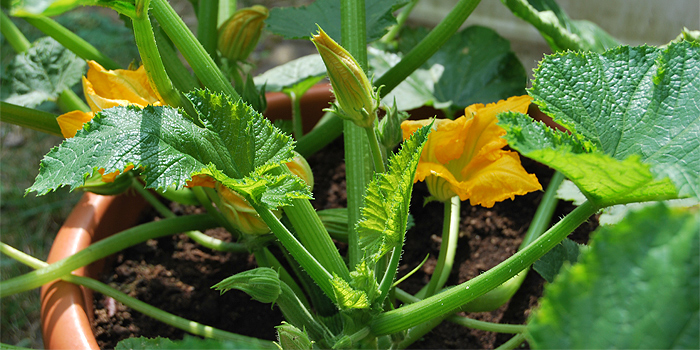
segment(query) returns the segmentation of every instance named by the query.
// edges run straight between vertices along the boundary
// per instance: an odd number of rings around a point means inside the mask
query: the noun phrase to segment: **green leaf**
[[[335,295],[336,304],[343,310],[356,309],[366,309],[370,307],[370,302],[366,293],[365,292],[354,288],[346,281],[342,278],[336,275],[335,274],[331,282],[333,286],[333,290]]]
[[[437,106],[450,104],[456,109],[461,109],[475,103],[490,103],[516,95],[524,95],[527,78],[525,70],[515,54],[511,50],[509,41],[503,38],[491,29],[478,26],[472,26],[466,28],[450,38],[440,50],[427,61],[427,67],[440,65],[445,69],[431,91]],[[401,47],[406,50],[411,48],[428,33],[423,28],[411,31],[406,29],[406,35],[402,34]]]
[[[377,174],[367,187],[364,203],[361,213],[362,218],[357,224],[356,229],[358,233],[360,247],[364,252],[365,259],[371,262],[370,266],[384,255],[402,244],[406,230],[410,198],[412,192],[415,173],[422,149],[432,124],[418,130],[407,140],[403,143],[399,152],[390,158],[387,173]]]
[[[601,52],[619,45],[619,42],[602,29],[592,22],[580,20],[571,20],[554,0],[501,0],[505,5],[517,16],[532,24],[542,35],[554,51],[561,51],[568,50]]]
[[[154,338],[139,337],[137,338],[129,338],[119,341],[115,347],[115,350],[135,350],[158,349],[167,349],[172,347],[175,343],[171,340],[167,338],[158,337]]]
[[[79,82],[85,69],[86,63],[70,51],[66,49],[52,38],[45,37],[37,40],[27,51],[16,56],[8,69],[11,76],[12,95],[7,98],[6,102],[26,107],[32,108],[46,101],[55,101],[60,93]]]
[[[551,283],[558,274],[565,263],[573,264],[577,262],[581,245],[567,238],[555,247],[533,264],[533,269],[539,273],[546,281]]]
[[[259,87],[266,86],[266,91],[279,91],[310,81],[310,85],[314,84],[326,74],[326,68],[319,54],[312,54],[294,60],[279,66],[273,68],[254,78],[255,84]]]
[[[434,95],[435,85],[442,75],[444,71],[444,67],[439,64],[434,64],[428,69],[417,69],[381,100],[386,106],[393,106],[394,100],[398,109],[402,111],[414,109],[426,105],[432,105],[438,108],[445,107],[450,104],[445,105],[441,105],[436,99]],[[387,52],[372,47],[368,47],[368,63],[372,70],[374,76],[381,76],[402,59],[399,55]]]
[[[318,0],[309,5],[296,8],[291,7],[281,8],[274,8],[270,10],[270,16],[266,21],[268,25],[267,29],[288,39],[310,38],[312,34],[316,32],[319,26],[332,38],[337,42],[341,42],[340,29],[341,18],[340,7],[340,2],[336,0]],[[401,0],[379,0],[365,2],[366,14],[366,24],[367,42],[371,42],[379,39],[387,32],[387,28],[396,23],[392,12],[406,2]]]
[[[238,273],[223,280],[211,288],[217,290],[222,294],[232,289],[238,289],[248,294],[255,300],[265,303],[272,303],[276,301],[281,292],[281,282],[277,272],[271,268],[262,267]]]
[[[148,338],[144,337],[124,339],[116,345],[115,350],[147,350],[156,349],[169,350],[192,349],[210,350],[239,349],[274,349],[274,347],[267,346],[263,346],[264,343],[260,343],[238,342],[229,340],[209,339],[204,339],[192,336],[185,335],[184,339],[175,341],[165,338],[158,337],[156,338]]]
[[[95,169],[105,168],[105,173],[124,170],[129,165],[139,168],[148,188],[154,188],[161,191],[169,187],[182,188],[193,176],[202,174],[211,176],[250,199],[271,208],[275,205],[285,205],[295,198],[310,198],[310,193],[301,179],[290,175],[271,176],[267,172],[292,159],[293,140],[277,130],[257,112],[241,101],[233,102],[229,97],[200,90],[187,95],[198,114],[199,125],[170,107],[117,107],[102,111],[73,138],[65,140],[63,144],[49,152],[42,161],[40,171],[34,184],[27,191],[37,191],[40,195],[66,185],[73,189],[83,184],[86,176],[91,175]]]
[[[543,111],[575,134],[571,138],[583,146],[587,154],[573,154],[569,146],[555,145],[547,137],[557,135],[538,124],[532,124],[523,116],[518,117],[511,113],[499,115],[503,127],[509,131],[507,138],[511,146],[527,156],[559,170],[575,183],[588,198],[603,206],[624,203],[692,196],[698,197],[700,192],[700,107],[696,101],[700,100],[700,45],[687,42],[670,44],[664,51],[649,47],[620,47],[602,54],[569,52],[546,57],[536,71],[533,86],[529,92]]]
[[[580,257],[579,263],[564,271],[555,282],[547,286],[539,307],[528,324],[528,339],[533,348],[617,348],[621,349],[642,348],[656,349],[699,348],[700,306],[700,260],[698,247],[700,243],[700,220],[696,213],[669,209],[661,204],[630,215],[616,226],[602,227],[593,235],[590,250]]]

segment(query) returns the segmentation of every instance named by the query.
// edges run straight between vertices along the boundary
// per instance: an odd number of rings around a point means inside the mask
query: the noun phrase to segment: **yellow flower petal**
[[[89,106],[95,112],[105,109],[121,105],[136,105],[142,107],[149,105],[161,105],[161,101],[156,93],[151,87],[143,65],[136,70],[107,70],[94,61],[88,61],[89,69],[87,74],[87,78],[83,77],[83,86],[85,95]]]
[[[114,182],[116,178],[121,172],[118,170],[115,171],[107,174],[104,174],[105,168],[101,168],[97,171],[101,174],[102,180],[103,182],[108,183]],[[134,166],[132,165],[128,165],[124,170],[124,172],[126,172],[134,168]]]
[[[464,116],[453,120],[440,120],[435,122],[434,127],[425,146],[417,169],[415,181],[425,181],[431,194],[439,200],[445,201],[456,195],[462,200],[469,199],[471,204],[491,207],[497,202],[533,191],[540,190],[541,186],[534,175],[528,174],[521,165],[517,153],[501,150],[508,143],[502,138],[506,131],[497,125],[497,114],[506,111],[526,112],[531,100],[530,96],[519,96],[487,105],[477,104],[466,107]],[[407,121],[402,124],[404,138],[407,138],[420,127],[431,121]]]
[[[82,129],[83,124],[91,120],[94,116],[94,112],[88,112],[88,113],[77,110],[63,114],[56,118],[57,121],[61,130],[62,135],[66,138],[70,138],[74,137],[78,130]]]

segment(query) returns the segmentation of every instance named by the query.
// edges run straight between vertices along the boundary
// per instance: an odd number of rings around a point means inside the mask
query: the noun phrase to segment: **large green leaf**
[[[555,0],[501,0],[515,15],[530,23],[538,30],[554,51],[572,50],[601,52],[619,45],[620,43],[597,25],[591,22],[583,20],[572,20],[567,15],[557,4]]]
[[[399,152],[390,159],[387,173],[377,174],[367,187],[364,203],[361,213],[362,217],[356,228],[360,241],[360,246],[370,266],[374,266],[374,262],[396,247],[402,244],[407,224],[410,199],[413,187],[415,173],[422,149],[425,142],[431,126],[425,126],[414,133],[408,140],[404,141]]]
[[[79,82],[85,69],[86,63],[53,39],[48,37],[39,39],[26,51],[16,56],[8,69],[11,77],[11,85],[13,93],[5,101],[10,103],[32,108],[46,101],[55,101],[59,94]]]
[[[166,338],[159,337],[155,338],[148,338],[144,337],[124,339],[116,345],[115,350],[149,350],[158,349],[163,350],[170,349],[174,350],[185,349],[197,349],[202,350],[209,349],[213,350],[224,349],[276,349],[276,346],[270,341],[241,336],[241,340],[235,340],[205,339],[186,335],[183,340],[173,340]]]
[[[254,79],[256,86],[261,87],[265,85],[267,91],[282,91],[285,89],[294,87],[301,84],[315,84],[318,80],[326,75],[326,68],[319,54],[312,54],[294,60],[273,68],[260,75],[256,76]]]
[[[269,171],[292,159],[293,141],[275,128],[257,112],[241,101],[233,102],[229,97],[200,90],[187,95],[198,115],[199,125],[171,107],[118,107],[102,111],[73,138],[65,140],[63,144],[49,152],[42,161],[40,171],[34,184],[28,190],[43,194],[66,185],[73,189],[83,184],[85,177],[92,174],[95,169],[105,169],[105,173],[124,170],[131,165],[140,170],[148,188],[163,190],[169,187],[181,188],[195,175],[209,175],[252,200],[273,208],[279,205],[288,205],[293,198],[310,197],[308,189],[299,178],[292,175],[269,175]]]
[[[490,103],[516,95],[524,95],[527,81],[527,76],[525,70],[520,62],[511,50],[509,41],[501,37],[493,29],[477,26],[472,26],[466,28],[453,36],[441,47],[439,51],[428,60],[424,68],[439,65],[444,66],[444,72],[434,85],[433,92],[435,103],[439,105],[451,105],[456,109],[461,109],[475,103]],[[423,28],[414,30],[405,30],[400,43],[400,49],[405,52],[414,47],[427,33]]]
[[[337,42],[341,42],[340,27],[341,20],[340,1],[336,0],[318,0],[309,5],[297,8],[289,7],[271,9],[269,18],[265,21],[268,25],[267,29],[288,39],[310,38],[313,33],[317,32],[319,26],[332,38]],[[386,32],[388,27],[396,23],[392,12],[406,2],[402,0],[378,0],[365,2],[366,14],[366,30],[368,42],[374,41],[382,37]]]
[[[499,116],[501,123],[509,132],[506,137],[511,145],[525,155],[558,169],[574,182],[588,198],[604,206],[621,203],[692,196],[697,197],[700,191],[700,107],[697,103],[700,98],[700,45],[687,42],[671,44],[664,50],[647,47],[620,47],[602,54],[563,53],[546,57],[536,71],[533,86],[529,92],[542,110],[573,133],[570,138],[586,146],[586,153],[572,154],[571,150],[552,143],[555,133],[542,125],[529,123],[524,116],[518,116],[512,113]]]
[[[539,307],[528,324],[528,337],[533,348],[554,348],[558,349],[587,348],[650,349],[699,348],[700,306],[700,264],[698,247],[700,243],[700,219],[696,213],[678,210],[673,211],[660,204],[630,215],[617,225],[599,229],[592,238],[591,249],[580,256],[579,263],[566,270],[551,284],[547,286]]]

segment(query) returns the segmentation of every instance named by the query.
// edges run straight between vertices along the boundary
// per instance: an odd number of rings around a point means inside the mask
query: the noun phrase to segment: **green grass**
[[[65,189],[39,198],[32,194],[24,197],[24,190],[31,185],[38,171],[39,161],[49,149],[60,142],[60,138],[3,124],[0,127],[1,141],[4,142],[11,133],[20,134],[25,138],[25,143],[14,147],[3,146],[0,152],[0,237],[1,241],[40,259],[45,260],[55,235],[70,211],[80,197],[80,192],[69,193]],[[31,348],[43,348],[39,318],[39,290],[35,290],[0,299],[0,342]],[[3,255],[0,255],[0,279],[6,280],[32,270]]]
[[[70,194],[66,188],[40,197],[31,194],[24,197],[24,192],[32,183],[38,171],[40,160],[51,148],[61,142],[61,138],[1,123],[0,128],[0,235],[1,241],[42,260],[46,259],[55,235],[72,208],[83,194],[79,191]],[[131,30],[125,27],[122,21],[108,16],[110,11],[100,8],[84,7],[55,18],[60,23],[73,31],[125,67],[139,58]],[[32,348],[44,348],[41,335],[39,290],[35,290],[0,299],[0,343]],[[0,280],[6,280],[32,270],[5,256],[0,254]],[[9,77],[4,70],[14,57],[14,52],[0,35],[0,58],[3,74],[3,95],[9,92]],[[32,42],[45,35],[19,19],[12,20]],[[17,145],[6,145],[5,140],[18,135],[24,136],[24,142]],[[53,103],[47,102],[37,108],[59,114]],[[82,96],[80,83],[74,88]]]

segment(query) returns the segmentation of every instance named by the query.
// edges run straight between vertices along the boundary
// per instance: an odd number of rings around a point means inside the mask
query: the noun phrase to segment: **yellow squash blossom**
[[[91,60],[87,62],[89,67],[87,75],[82,78],[83,89],[86,100],[92,112],[85,112],[77,110],[66,113],[58,117],[57,121],[64,137],[71,138],[81,129],[85,123],[93,119],[94,115],[101,110],[119,106],[135,105],[142,108],[148,105],[162,105],[162,101],[150,85],[144,66],[140,67],[136,70],[107,70],[96,62]],[[104,174],[104,169],[99,169],[103,182],[113,182],[120,171]],[[134,167],[129,166],[125,172]]]
[[[145,69],[142,65],[138,70],[107,70],[95,61],[88,61],[89,68],[86,77],[82,78],[84,94],[91,112],[74,111],[61,115],[56,119],[65,138],[73,138],[86,122],[92,120],[94,114],[104,109],[120,106],[135,105],[143,108],[148,105],[162,105],[162,101],[149,84]]]
[[[268,233],[270,230],[266,223],[262,220],[255,210],[245,198],[225,186],[211,177],[206,175],[194,175],[191,180],[187,181],[186,187],[202,186],[203,187],[215,188],[221,200],[221,205],[220,209],[222,213],[235,228],[245,234],[252,235],[259,235]],[[304,157],[295,152],[295,156],[291,161],[286,163],[291,172],[299,177],[312,189],[314,185],[314,180],[312,172],[309,165]],[[277,210],[272,211],[276,216],[281,217],[281,212]]]
[[[456,195],[462,200],[469,200],[472,205],[480,205],[491,208],[496,202],[542,189],[535,175],[527,173],[521,164],[517,153],[501,149],[508,144],[502,137],[506,134],[505,130],[497,125],[496,114],[507,111],[526,112],[531,100],[530,96],[517,96],[486,105],[475,104],[465,108],[465,115],[454,120],[435,120],[432,130],[421,155],[416,174],[415,181],[425,181],[432,196],[441,201],[446,201]],[[403,136],[405,140],[419,128],[430,123],[430,119],[417,121],[403,121],[402,126]]]

